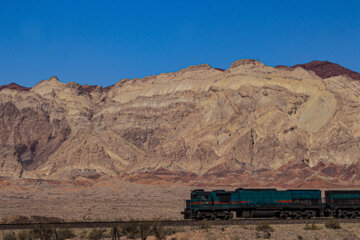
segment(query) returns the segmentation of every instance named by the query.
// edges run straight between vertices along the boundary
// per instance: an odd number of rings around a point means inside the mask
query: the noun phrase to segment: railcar
[[[333,190],[329,191],[325,191],[325,205],[324,216],[333,216],[339,218],[354,218],[360,216],[360,191],[356,190]]]
[[[211,220],[216,219],[229,219],[234,217],[235,212],[237,217],[243,217],[274,216],[280,218],[310,218],[316,216],[320,216],[323,212],[324,205],[321,203],[321,190],[291,190],[279,191],[275,189],[246,189],[240,188],[233,191],[216,190],[214,191],[205,191],[202,189],[193,190],[190,196],[190,200],[186,200],[186,207],[182,213],[185,219],[194,219],[198,220],[207,219]]]

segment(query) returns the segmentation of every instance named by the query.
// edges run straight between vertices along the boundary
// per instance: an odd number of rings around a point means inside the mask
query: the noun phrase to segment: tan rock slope
[[[320,187],[331,186],[353,186],[360,183],[359,165],[360,155],[360,82],[346,76],[337,76],[323,79],[313,72],[301,68],[273,68],[255,60],[237,60],[225,72],[205,64],[188,67],[177,72],[131,80],[125,79],[106,89],[99,86],[82,86],[73,82],[65,84],[53,77],[36,85],[28,91],[6,88],[0,89],[0,176],[16,178],[73,179],[81,177],[97,178],[103,175],[112,176],[143,183],[174,183],[220,185]]]

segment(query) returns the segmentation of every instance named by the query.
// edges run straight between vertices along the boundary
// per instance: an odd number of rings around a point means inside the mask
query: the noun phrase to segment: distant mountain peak
[[[297,67],[301,67],[305,69],[305,70],[309,70],[315,72],[319,77],[323,78],[323,79],[341,75],[345,75],[355,80],[360,80],[360,73],[355,72],[351,70],[341,66],[338,64],[327,61],[323,61],[315,60],[313,61],[308,63],[302,64],[297,64],[293,66],[287,66],[279,65],[275,67],[278,68],[288,68],[293,69]]]
[[[253,59],[241,59],[239,60],[235,60],[237,61],[233,62],[229,68],[229,69],[238,67],[239,66],[248,65],[259,66],[263,66],[265,65],[261,62],[257,60]]]
[[[0,92],[3,89],[9,89],[21,91],[27,91],[31,89],[32,88],[25,87],[17,84],[13,82],[12,83],[5,85],[0,86]]]

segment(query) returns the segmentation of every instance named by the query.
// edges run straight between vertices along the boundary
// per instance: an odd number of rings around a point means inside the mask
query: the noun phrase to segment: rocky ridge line
[[[25,92],[3,87],[0,93],[0,176],[13,178],[70,179],[96,179],[107,176],[145,183],[169,183],[222,185],[265,186],[269,185],[286,186],[344,186],[355,185],[360,182],[359,166],[360,154],[360,83],[345,76],[336,76],[324,79],[301,67],[290,69],[268,67],[259,61],[246,59],[236,61],[225,71],[217,70],[206,64],[191,66],[176,72],[130,80],[125,79],[106,89],[99,86],[85,86],[72,82],[64,84],[54,77],[39,83]]]

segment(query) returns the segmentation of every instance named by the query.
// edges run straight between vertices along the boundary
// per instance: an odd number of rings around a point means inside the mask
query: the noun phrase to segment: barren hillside
[[[238,60],[224,71],[213,68],[207,64],[188,67],[177,72],[131,80],[125,79],[106,89],[99,86],[82,86],[73,82],[64,84],[55,77],[42,81],[30,89],[15,87],[0,87],[0,176],[13,178],[74,179],[96,179],[102,176],[109,176],[142,183],[168,183],[220,185],[307,187],[344,186],[353,186],[360,183],[360,83],[349,75],[333,74],[329,77],[299,66],[290,68],[281,67],[273,68],[255,60]]]

